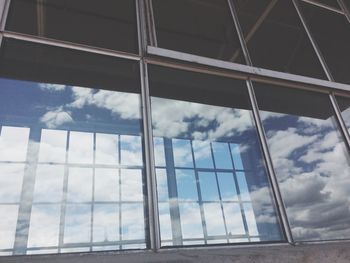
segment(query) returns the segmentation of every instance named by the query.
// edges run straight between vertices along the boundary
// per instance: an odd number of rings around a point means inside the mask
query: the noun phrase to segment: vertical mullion
[[[133,0],[135,1],[136,11],[137,28],[138,42],[138,47],[139,55],[142,55],[144,48],[145,50],[143,39],[145,38],[143,37],[144,31],[144,23],[141,21],[144,21],[144,13],[143,2],[140,0]]]
[[[191,139],[190,143],[191,147],[191,152],[194,168],[194,173],[196,181],[197,192],[198,196],[198,201],[200,209],[201,218],[205,244],[207,244],[208,239],[208,235],[207,230],[205,216],[204,210],[202,197],[201,193],[201,189],[199,177],[197,169],[196,164],[193,146],[193,142]]]
[[[282,221],[283,229],[286,235],[287,241],[292,244],[294,243],[289,222],[287,216],[285,206],[282,199],[275,172],[273,166],[271,157],[268,148],[266,136],[262,124],[259,113],[258,105],[256,99],[253,88],[251,80],[247,80],[247,85],[255,123],[260,143],[261,144],[272,188],[273,195],[278,208],[278,213]],[[241,45],[248,66],[252,66],[252,62],[250,58],[249,53],[244,37],[233,2],[233,0],[228,0],[231,12],[238,35]],[[300,14],[300,12],[296,5],[295,0],[292,0],[296,8],[305,28],[306,28],[306,25]],[[308,30],[307,31],[308,35],[314,47],[317,45],[313,40]],[[239,191],[237,179],[235,174],[235,182],[237,185],[237,191]],[[317,54],[320,60],[324,58],[318,52]],[[326,67],[325,62],[321,65]],[[246,220],[244,220],[245,228],[246,226]],[[241,208],[243,204],[240,202]],[[242,215],[245,217],[242,210]],[[328,68],[326,71],[328,74]]]
[[[68,177],[69,171],[68,162],[70,135],[70,131],[67,131],[66,152],[65,158],[64,173],[63,185],[62,194],[61,209],[60,216],[59,237],[59,241],[58,252],[60,253],[64,243],[64,237],[65,223],[66,205],[67,201],[68,181]]]
[[[5,29],[6,22],[9,10],[11,0],[0,0],[0,31],[4,31]]]
[[[118,180],[118,184],[117,186],[119,191],[117,192],[119,193],[118,200],[118,209],[119,229],[118,227],[119,233],[119,239],[120,243],[119,248],[121,251],[122,247],[122,243],[123,239],[122,232],[122,197],[121,178],[121,168],[118,168],[117,171]],[[118,134],[118,165],[121,165],[121,136],[122,135]]]
[[[350,136],[346,125],[341,113],[341,111],[336,100],[335,96],[333,92],[332,91],[329,95],[330,100],[334,111],[335,113],[335,117],[340,127],[342,134],[345,139],[345,142],[348,150],[350,151]]]
[[[9,11],[10,4],[10,0],[0,0],[0,46],[1,48],[3,37],[2,33],[5,29],[6,22]]]
[[[219,182],[216,168],[216,164],[214,156],[214,152],[213,150],[212,143],[210,143],[211,154],[214,167],[215,178],[218,192],[220,205],[223,219],[225,231],[226,235],[227,243],[229,243],[229,237],[227,228],[226,219],[224,211],[222,198],[221,191],[219,184]]]
[[[343,0],[338,0],[338,4],[339,4],[341,8],[344,13],[344,14],[349,22],[350,24],[350,11],[348,7],[348,5],[347,7]]]
[[[329,81],[334,81],[334,79],[329,68],[323,55],[318,45],[313,37],[311,32],[303,15],[300,8],[299,3],[297,0],[292,0],[293,4],[301,22],[306,32],[311,43],[325,73]]]
[[[150,248],[156,252],[160,247],[160,231],[158,209],[158,202],[155,170],[153,137],[151,115],[151,109],[149,88],[148,77],[148,70],[147,63],[142,60],[140,62],[141,86],[141,93],[143,125],[144,139],[144,145],[146,176],[147,191],[148,211],[149,211],[148,215],[150,244]]]
[[[247,65],[252,66],[252,62],[249,53],[248,48],[247,48],[243,32],[240,25],[237,13],[235,9],[235,7],[233,3],[233,0],[227,0],[230,10],[232,18],[233,18],[234,26],[237,32],[243,54],[245,58]]]
[[[279,214],[282,221],[283,229],[286,235],[287,240],[290,244],[294,244],[294,242],[292,234],[291,229],[287,215],[285,205],[282,198],[277,179],[273,166],[272,159],[269,151],[265,132],[262,123],[259,113],[258,105],[251,80],[247,80],[247,85],[254,119],[263,152],[265,159],[265,163],[267,167],[270,177],[270,181],[274,198],[276,202],[278,209]]]
[[[149,40],[150,41],[146,42],[146,43],[156,47],[158,46],[156,33],[154,13],[153,6],[153,1],[151,0],[143,0],[145,1],[146,9],[147,25]]]

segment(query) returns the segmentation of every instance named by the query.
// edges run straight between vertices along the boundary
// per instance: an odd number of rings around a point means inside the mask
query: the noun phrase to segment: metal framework
[[[50,39],[13,32],[6,31],[5,26],[11,0],[0,0],[0,44],[4,38],[10,38],[86,52],[138,61],[140,66],[142,114],[143,120],[144,148],[147,191],[148,221],[149,235],[148,240],[150,249],[156,252],[161,249],[158,209],[158,201],[156,187],[156,179],[151,114],[151,109],[148,74],[148,65],[152,64],[223,76],[242,79],[246,80],[253,112],[255,123],[268,170],[275,199],[282,222],[287,241],[294,245],[290,227],[272,163],[264,130],[261,121],[258,107],[254,92],[252,81],[276,83],[293,88],[311,90],[328,94],[336,117],[348,148],[350,149],[350,137],[335,98],[335,94],[350,96],[350,85],[335,82],[328,68],[327,63],[311,33],[299,7],[299,2],[302,1],[344,16],[350,21],[350,13],[343,0],[338,0],[341,10],[319,3],[313,0],[289,0],[292,1],[308,37],[328,79],[324,80],[253,67],[246,44],[250,37],[244,38],[235,9],[233,1],[227,0],[247,65],[243,65],[169,50],[157,47],[157,39],[152,4],[152,0],[136,0],[137,27],[139,46],[139,54],[132,54]],[[23,210],[22,214],[26,214],[32,205],[32,197],[29,192],[21,194],[25,200],[21,201],[20,211]],[[60,243],[64,248],[63,241],[64,211],[61,215]],[[30,177],[33,173],[33,165],[23,179],[33,182]],[[18,236],[15,246],[19,251],[25,245],[18,242],[23,240]],[[67,187],[67,170],[65,176],[65,190]],[[62,205],[67,203],[64,195]],[[200,203],[201,202],[200,191],[198,191]],[[22,219],[28,225],[28,219]],[[29,151],[37,150],[30,147]],[[62,206],[61,211],[66,210]],[[172,212],[176,214],[176,208]],[[34,164],[39,161],[33,160]],[[198,190],[201,185],[197,184]],[[19,235],[24,234],[17,231]],[[196,171],[197,181],[198,175]],[[205,222],[203,227],[205,230]]]

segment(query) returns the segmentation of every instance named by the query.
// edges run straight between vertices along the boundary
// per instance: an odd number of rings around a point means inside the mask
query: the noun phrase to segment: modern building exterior
[[[0,262],[267,262],[349,262],[350,213],[350,2],[346,0],[67,0],[0,0]]]

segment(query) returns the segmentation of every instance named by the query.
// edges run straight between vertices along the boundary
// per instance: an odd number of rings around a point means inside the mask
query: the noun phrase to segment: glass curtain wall
[[[282,194],[285,204],[294,239],[300,241],[342,239],[348,239],[350,235],[349,229],[350,223],[349,195],[350,179],[350,162],[349,153],[338,126],[328,95],[320,93],[303,90],[290,89],[279,86],[268,85],[259,83],[254,83],[257,98],[260,110],[263,126],[265,130],[270,151]],[[348,101],[346,107],[350,106]]]
[[[131,61],[14,40],[5,39],[1,48],[0,67],[0,211],[1,216],[0,231],[0,254],[29,254],[74,252],[139,248],[146,248],[146,230],[145,181],[141,126],[139,64]]]
[[[280,241],[284,239],[272,197],[271,191],[254,124],[245,81],[196,73],[150,66],[150,88],[152,112],[152,122],[154,139],[160,228],[162,246],[171,246],[201,244],[236,243],[275,241]]]
[[[340,84],[349,82],[350,24],[337,1],[269,0],[146,0],[144,7],[139,0],[11,0],[4,29],[1,33],[0,74],[0,256],[135,249],[155,249],[151,233],[154,218],[159,221],[161,247],[205,246],[214,244],[281,243],[289,241],[284,233],[290,227],[294,241],[299,242],[350,239],[350,215],[349,192],[350,168],[349,147],[343,137],[350,130],[349,87]],[[142,42],[154,44],[163,56],[138,51]],[[276,206],[277,201],[285,204],[289,225],[282,225],[280,211]],[[253,74],[257,105],[248,90],[246,83]],[[146,190],[156,180],[157,200]],[[188,55],[198,55],[205,66],[192,63]],[[329,94],[345,90],[343,95],[336,96],[336,105],[332,105]],[[252,108],[260,110],[261,124],[255,121]],[[274,170],[279,184],[271,188],[273,176],[266,171]],[[177,61],[166,57],[171,51],[178,51]],[[158,211],[149,210],[147,203],[157,202]],[[263,127],[265,135],[258,135],[256,124]],[[276,187],[281,191],[282,200],[276,200]],[[261,146],[267,139],[268,151],[263,153]],[[331,80],[340,83],[325,82],[327,68]],[[143,136],[143,129],[151,132],[150,139]],[[262,80],[258,68],[263,68],[266,75]],[[264,161],[271,155],[272,166]],[[347,131],[338,124],[344,120]],[[154,154],[155,160],[145,159]],[[349,0],[342,1],[350,8]],[[146,35],[154,35],[153,42]],[[342,121],[334,110],[339,110]],[[253,65],[248,67],[234,63]],[[300,15],[294,5],[299,6]]]

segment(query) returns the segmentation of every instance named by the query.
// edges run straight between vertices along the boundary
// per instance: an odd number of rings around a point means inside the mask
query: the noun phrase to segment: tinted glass
[[[240,45],[228,4],[226,0],[201,0],[197,1],[187,0],[153,0],[153,5],[158,46],[162,48],[170,49],[217,59],[226,60],[239,63],[245,63],[240,50]]]
[[[150,70],[152,114],[152,119],[155,147],[155,157],[162,246],[226,243],[235,243],[269,241],[277,241],[283,239],[270,192],[269,183],[252,118],[244,80],[242,81],[196,73],[151,66]]]
[[[341,239],[350,237],[350,213],[349,204],[350,170],[349,155],[338,128],[330,102],[327,94],[321,94],[308,91],[294,90],[276,86],[271,86],[255,83],[255,89],[268,142],[275,169],[291,226],[294,239],[298,241]]]
[[[312,6],[302,2],[301,7],[308,24],[317,43],[335,80],[344,83],[350,83],[350,64],[349,60],[350,52],[349,45],[350,47],[350,25],[345,16],[322,8]]]
[[[97,1],[91,0],[38,0],[13,0],[11,4],[6,27],[7,30],[33,35],[61,40],[104,48],[129,52],[137,52],[137,39],[136,12],[135,1],[131,0],[101,0]]]
[[[323,70],[316,55],[305,31],[301,23],[294,7],[292,1],[260,0],[262,1],[250,0],[235,0],[234,2],[253,65],[259,67],[285,72],[320,78],[325,78]]]
[[[125,249],[130,248],[145,248],[144,201],[144,177],[141,136],[141,126],[138,63],[118,59],[6,39],[1,50],[0,66],[0,210],[2,217],[0,225],[0,254],[33,254]]]

